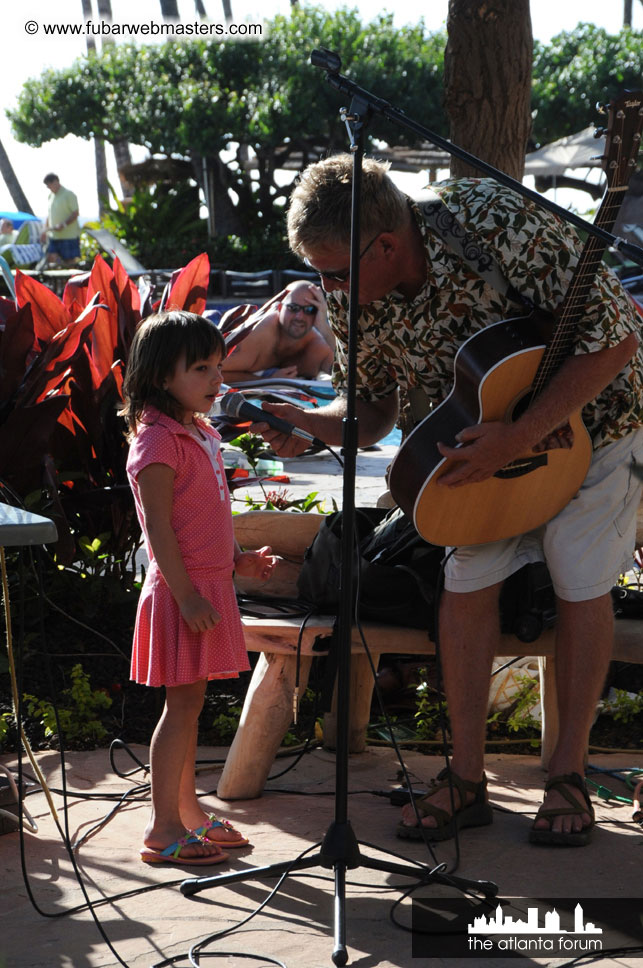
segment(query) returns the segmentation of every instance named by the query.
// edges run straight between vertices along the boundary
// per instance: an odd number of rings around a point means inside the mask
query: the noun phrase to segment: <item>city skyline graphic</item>
[[[514,920],[511,915],[505,916],[501,904],[497,906],[495,914],[488,917],[481,915],[475,918],[472,925],[468,926],[468,934],[521,934],[525,935],[538,934],[586,934],[597,935],[603,933],[603,929],[590,922],[584,923],[584,914],[582,906],[579,902],[574,910],[574,927],[572,931],[560,926],[560,917],[555,907],[545,913],[544,920],[544,926],[539,926],[539,908],[530,906],[527,910],[527,920],[518,919]]]

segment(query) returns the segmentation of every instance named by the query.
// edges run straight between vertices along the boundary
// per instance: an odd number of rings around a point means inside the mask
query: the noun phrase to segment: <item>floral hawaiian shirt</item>
[[[425,243],[428,273],[422,290],[410,301],[395,290],[382,299],[360,307],[357,368],[357,395],[369,401],[387,396],[398,386],[403,390],[422,388],[431,407],[440,403],[452,388],[454,356],[464,341],[489,324],[525,313],[509,296],[499,294],[428,228],[417,205],[410,202]],[[551,311],[562,302],[582,246],[574,230],[554,215],[490,179],[451,180],[432,186],[468,233],[472,233],[495,260],[514,289],[536,307]],[[641,333],[641,318],[613,273],[602,265],[589,295],[574,347],[575,354],[594,352],[617,344],[633,332]],[[620,438],[643,423],[643,351],[640,346],[637,356],[583,411],[583,418],[596,447]],[[339,390],[345,389],[348,333],[348,296],[338,290],[328,296],[328,315],[337,340],[333,381]]]

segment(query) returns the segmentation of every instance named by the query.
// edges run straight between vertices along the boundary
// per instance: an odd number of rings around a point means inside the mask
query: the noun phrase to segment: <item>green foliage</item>
[[[515,673],[514,678],[520,687],[511,706],[506,714],[502,717],[508,730],[515,733],[525,729],[540,729],[540,722],[531,714],[531,710],[538,701],[539,693],[539,680],[526,674]]]
[[[528,732],[540,728],[540,724],[531,713],[531,709],[537,701],[539,685],[538,680],[529,675],[516,673],[515,678],[520,687],[510,707],[502,712],[493,712],[486,722],[493,732],[500,726],[509,733]],[[446,729],[448,730],[448,710],[445,703],[440,701],[437,693],[427,681],[427,670],[421,669],[419,673],[421,680],[416,690],[417,704],[415,715],[417,739],[426,740],[441,740],[441,718],[446,716]]]
[[[324,498],[318,498],[318,492],[310,492],[302,498],[289,499],[287,489],[283,488],[266,491],[261,485],[264,492],[264,501],[258,501],[247,495],[244,500],[246,505],[246,510],[272,510],[301,512],[330,513],[326,510]],[[333,498],[332,502],[334,511],[338,510],[336,502]]]
[[[625,690],[615,688],[608,702],[605,704],[604,711],[609,712],[615,721],[625,724],[632,723],[638,719],[643,711],[643,690],[635,695],[631,695]]]
[[[302,267],[299,259],[290,251],[282,224],[271,224],[266,226],[251,229],[241,237],[237,235],[219,235],[207,241],[205,248],[210,258],[213,268],[228,269],[251,272],[265,270],[267,265],[275,269],[289,269]]]
[[[100,137],[111,143],[122,137],[155,153],[210,160],[223,192],[235,192],[242,239],[254,238],[280,222],[289,189],[276,183],[275,171],[293,151],[302,151],[305,164],[315,149],[326,151],[347,148],[345,127],[338,114],[343,99],[309,63],[306,54],[315,47],[326,46],[340,53],[344,71],[410,115],[446,135],[446,121],[442,107],[443,34],[428,34],[422,21],[415,27],[395,28],[392,14],[380,14],[372,23],[364,24],[354,8],[330,12],[321,6],[294,8],[288,17],[276,16],[268,25],[268,36],[260,41],[234,42],[196,41],[137,48],[132,45],[111,45],[98,55],[86,55],[64,70],[48,70],[25,85],[10,116],[16,138],[35,146],[70,133],[86,138]],[[369,138],[404,143],[409,137],[378,117],[369,131]],[[249,151],[257,163],[253,173],[244,163]]]
[[[147,188],[136,189],[127,205],[117,200],[115,208],[105,212],[100,224],[123,242],[135,257],[147,267],[172,268],[184,264],[207,248],[207,234],[205,221],[199,218],[198,196],[195,189],[186,183],[170,187],[157,185]]]
[[[244,433],[230,441],[228,445],[241,451],[246,457],[252,468],[256,471],[256,466],[262,451],[265,451],[266,445],[261,435],[249,433]]]
[[[436,691],[427,683],[427,669],[422,669],[417,671],[421,680],[416,690],[417,698],[417,707],[415,715],[417,739],[430,740],[439,739],[441,735],[440,726],[443,717],[448,721],[446,705],[440,701]]]
[[[0,748],[3,746],[10,728],[14,721],[13,713],[5,712],[0,715]]]
[[[232,741],[237,730],[242,709],[240,705],[232,705],[224,712],[218,713],[212,720],[212,727],[216,732],[218,738],[221,745],[229,745]]]
[[[596,103],[609,103],[610,97],[626,89],[640,89],[643,75],[643,35],[626,27],[617,35],[610,35],[603,29],[591,24],[581,24],[574,31],[557,34],[548,45],[535,42],[533,70],[532,99],[534,118],[533,135],[535,142],[543,144],[574,133],[596,121]]]
[[[71,133],[86,139],[99,136],[112,143],[122,137],[157,154],[192,158],[199,172],[202,158],[208,159],[228,206],[234,192],[238,225],[209,252],[216,264],[240,270],[257,268],[257,260],[278,266],[288,258],[279,227],[289,189],[276,182],[274,173],[295,152],[302,152],[304,165],[322,149],[325,153],[347,148],[346,133],[338,111],[343,99],[308,62],[307,53],[320,45],[340,53],[343,73],[440,135],[448,134],[443,81],[445,33],[428,33],[422,20],[414,27],[394,28],[392,14],[382,14],[366,24],[355,9],[326,10],[323,6],[295,6],[287,17],[277,16],[267,23],[268,35],[260,41],[226,42],[199,40],[137,48],[128,44],[107,46],[99,55],[88,54],[62,70],[48,70],[26,82],[10,117],[16,137],[35,147]],[[534,140],[541,144],[574,132],[596,120],[595,105],[625,87],[639,88],[643,71],[643,36],[627,27],[614,36],[592,24],[556,36],[548,45],[536,41],[533,71]],[[377,116],[369,130],[370,145],[416,143],[417,137]],[[173,244],[166,227],[157,236],[157,245]],[[172,264],[162,247],[154,264]],[[145,246],[152,244],[148,227]],[[245,163],[254,160],[254,171]]]
[[[64,739],[71,742],[98,742],[106,736],[106,730],[100,720],[100,711],[111,708],[112,700],[103,689],[92,689],[89,675],[85,672],[80,664],[75,664],[71,671],[72,686],[62,691],[58,708],[58,721]],[[27,705],[28,714],[38,719],[44,729],[46,738],[58,737],[58,725],[53,704],[47,700],[39,699],[33,695],[25,694],[24,699]]]
[[[244,499],[246,510],[284,510],[303,512],[327,513],[324,506],[324,499],[318,497],[318,492],[311,492],[302,498],[292,499],[288,498],[288,492],[285,488],[266,490],[264,483],[265,478],[259,478],[259,484],[263,493],[263,500],[258,501],[248,494]],[[247,458],[254,473],[259,476],[257,464],[266,446],[263,439],[260,435],[245,433],[231,441],[227,445],[241,450]],[[336,503],[333,499],[333,510],[337,510]],[[245,483],[241,479],[240,486]]]

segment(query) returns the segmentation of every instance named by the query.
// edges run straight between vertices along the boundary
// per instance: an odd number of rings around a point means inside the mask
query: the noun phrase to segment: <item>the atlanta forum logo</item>
[[[434,890],[412,900],[412,954],[414,958],[450,958],[479,960],[524,957],[563,958],[567,960],[585,956],[604,958],[608,951],[622,950],[634,959],[640,959],[643,968],[643,898],[531,897],[488,897],[436,896]]]
[[[493,916],[478,915],[468,927],[468,947],[470,953],[485,954],[496,948],[502,951],[513,951],[532,954],[543,953],[589,953],[602,951],[602,929],[590,921],[585,922],[583,907],[578,902],[574,910],[573,929],[561,928],[561,919],[555,907],[545,912],[542,926],[538,907],[527,907],[527,919],[521,919],[505,913],[499,903]]]

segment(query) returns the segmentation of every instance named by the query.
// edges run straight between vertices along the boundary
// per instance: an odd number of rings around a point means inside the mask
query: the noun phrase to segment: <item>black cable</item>
[[[128,968],[115,949],[94,910],[72,849],[70,835],[63,735],[59,718],[49,652],[45,649],[46,659],[46,667],[53,699],[52,704],[59,738],[63,799],[64,831],[56,815],[52,815],[53,819],[73,868],[75,876],[86,902],[86,906],[89,911],[101,937],[121,966]],[[20,737],[20,728],[22,721],[22,666],[24,634],[24,564],[22,548],[19,553],[21,594],[20,599],[20,646],[18,652],[18,709],[16,709],[18,734],[18,781],[19,801],[18,805],[21,867],[24,885],[30,901],[37,913],[44,917],[51,918],[60,917],[64,912],[47,912],[40,907],[32,890],[26,863],[24,829],[22,814],[23,761]],[[47,641],[43,613],[41,608],[39,613],[40,633],[43,643]],[[39,557],[36,572],[41,593],[43,584],[42,563]]]
[[[441,561],[435,587],[435,641],[439,719],[450,793],[452,816],[455,817],[455,806],[453,785],[450,776],[448,754],[448,740],[446,734],[446,717],[441,692],[439,653],[439,627],[438,614],[445,567],[447,562],[456,549],[454,547]],[[392,724],[385,709],[377,678],[377,674],[359,617],[359,582],[360,578],[358,537],[355,532],[355,550],[358,560],[356,587],[355,621],[373,676],[374,688],[385,723],[408,790],[413,788],[400,748],[395,737]],[[433,842],[429,840],[430,828],[423,825],[414,799],[411,795],[410,800],[413,807],[417,825],[420,829],[423,840],[433,861],[438,864],[433,848]],[[455,872],[458,868],[460,860],[459,838],[457,825],[454,820],[456,856],[451,872]]]
[[[212,934],[198,942],[190,948],[188,955],[175,956],[154,964],[150,968],[168,968],[188,956],[191,965],[199,965],[193,959],[193,953],[199,955],[203,947],[236,931],[255,917],[270,901],[275,895],[288,875],[293,871],[291,866],[280,876],[277,883],[264,900],[246,917],[232,926],[221,930]],[[300,853],[290,864],[293,865],[308,854],[321,847],[321,841],[310,846]],[[220,952],[216,956],[238,956],[238,952]],[[272,962],[281,966],[281,962],[274,961]]]
[[[329,451],[329,452],[336,460],[343,469],[344,463],[340,456],[336,453],[330,445],[326,444],[325,449]]]

